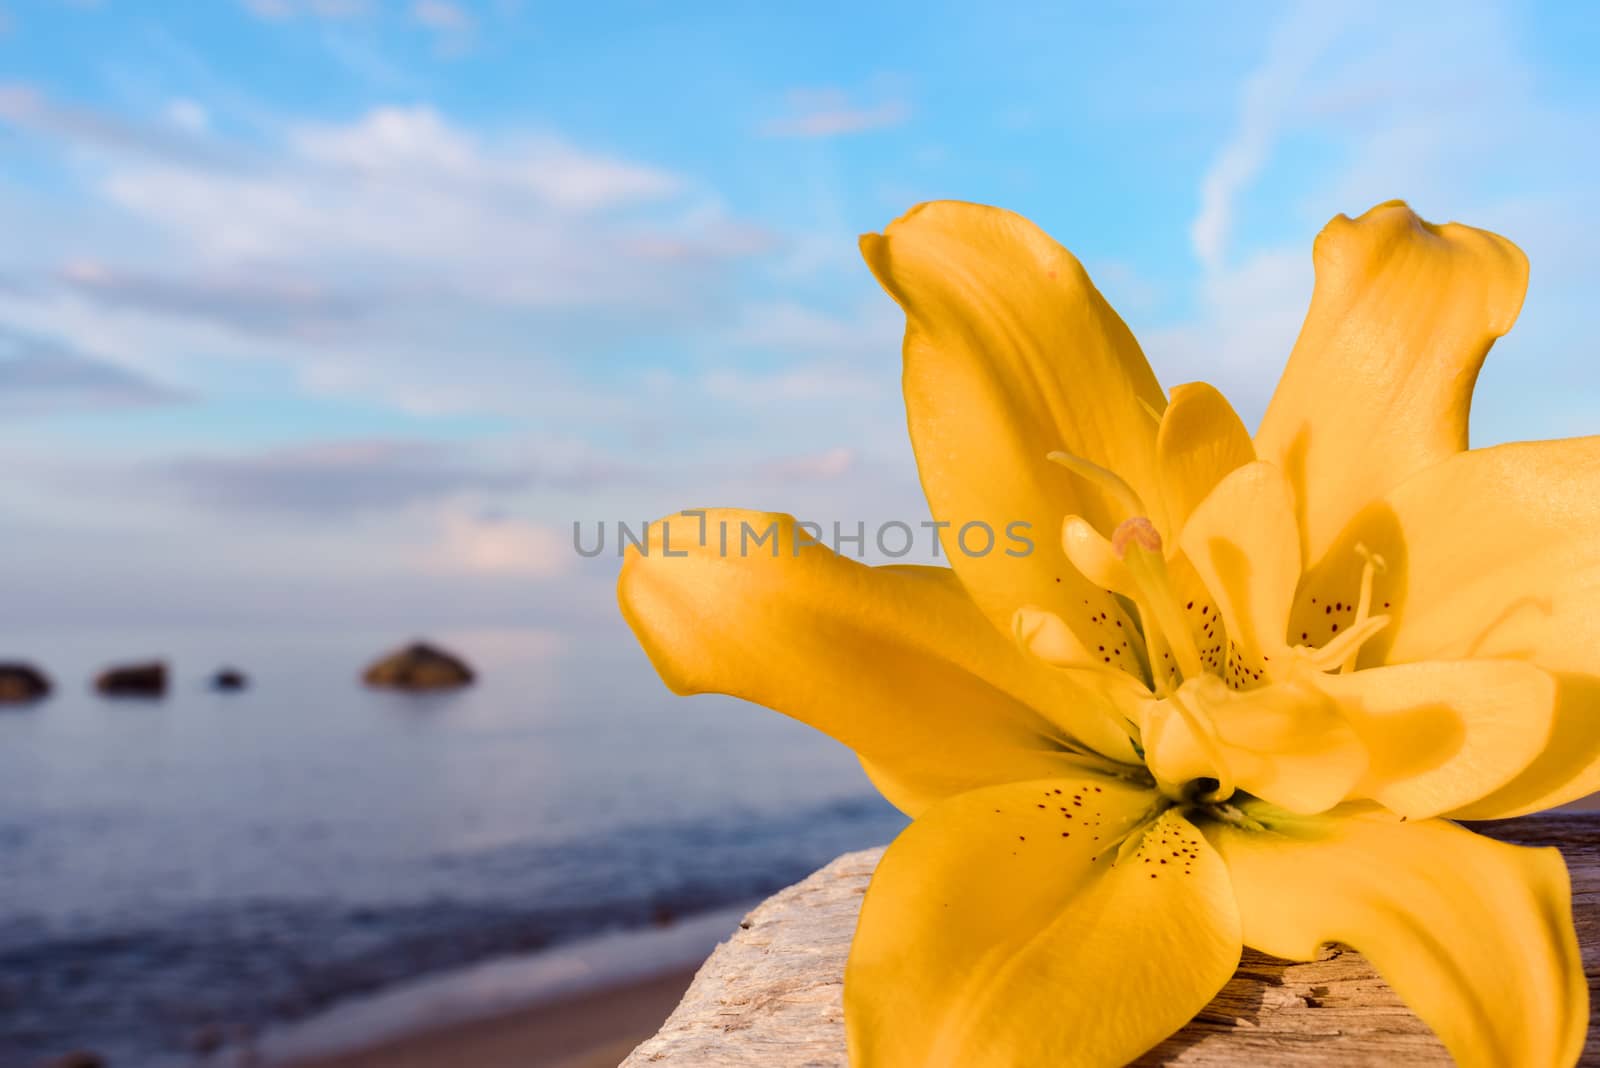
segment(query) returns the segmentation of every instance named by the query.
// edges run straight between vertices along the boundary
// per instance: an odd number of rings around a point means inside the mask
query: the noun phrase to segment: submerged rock
[[[89,1050],[77,1050],[45,1062],[40,1068],[107,1068],[107,1062],[101,1055]]]
[[[160,697],[165,695],[168,682],[167,665],[160,660],[144,663],[113,666],[102,672],[96,679],[95,688],[102,694],[109,696],[127,696]]]
[[[473,670],[459,657],[423,642],[415,642],[384,657],[367,668],[363,678],[368,686],[414,690],[430,690],[456,688],[471,684],[475,678]]]
[[[212,689],[219,691],[239,691],[248,687],[248,677],[238,669],[230,667],[225,667],[218,670],[213,676],[211,682]]]
[[[15,662],[0,662],[0,703],[16,703],[32,701],[45,697],[50,693],[52,685],[48,677],[30,664]]]

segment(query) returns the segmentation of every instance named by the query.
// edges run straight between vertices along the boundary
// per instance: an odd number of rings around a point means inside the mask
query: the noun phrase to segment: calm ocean
[[[261,1033],[408,980],[616,929],[647,928],[771,892],[843,851],[887,841],[904,821],[872,791],[848,750],[779,715],[723,698],[670,696],[622,627],[583,641],[546,631],[457,631],[426,635],[462,654],[481,671],[476,687],[443,697],[367,692],[357,682],[365,662],[413,634],[295,631],[0,633],[0,659],[28,658],[55,677],[56,695],[32,707],[0,707],[0,1065],[26,1064],[76,1048],[99,1050],[117,1068],[211,1063],[201,1053],[219,1040],[235,1050]],[[89,693],[88,678],[107,662],[160,655],[173,665],[175,686],[165,700],[105,700]],[[209,693],[204,680],[222,663],[244,667],[253,685],[241,694]]]

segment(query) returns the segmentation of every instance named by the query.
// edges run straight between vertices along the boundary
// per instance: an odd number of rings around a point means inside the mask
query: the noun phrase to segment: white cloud
[[[289,148],[301,163],[345,172],[366,182],[388,187],[400,181],[462,195],[527,197],[548,206],[584,211],[665,199],[681,191],[681,178],[660,169],[584,152],[553,136],[522,137],[491,144],[447,123],[438,113],[426,107],[377,109],[350,125],[303,125],[291,131]]]
[[[194,101],[180,98],[170,101],[166,109],[166,118],[175,126],[190,133],[204,133],[209,125],[209,114],[203,106]]]
[[[787,102],[788,115],[769,119],[760,126],[760,133],[770,137],[803,138],[826,138],[894,127],[904,123],[910,116],[909,106],[898,100],[888,100],[878,104],[865,106],[852,102],[847,93],[837,89],[820,90],[795,90],[789,94]]]
[[[487,144],[421,108],[376,110],[349,126],[301,125],[288,132],[285,155],[258,169],[228,172],[173,164],[153,166],[116,161],[100,184],[106,198],[206,263],[299,265],[315,274],[364,265],[378,276],[399,276],[479,297],[547,305],[632,294],[651,283],[670,288],[672,280],[628,253],[627,244],[653,235],[639,223],[613,224],[599,215],[636,206],[660,205],[678,199],[682,181],[664,170],[587,153],[549,134]],[[696,233],[678,236],[691,244]]]
[[[713,196],[680,174],[643,162],[588,150],[548,131],[473,132],[426,108],[379,108],[345,124],[286,122],[274,144],[241,149],[212,132],[133,128],[101,113],[62,105],[29,86],[0,89],[0,116],[69,151],[90,187],[74,214],[16,257],[32,271],[27,287],[0,289],[0,313],[10,322],[164,378],[199,359],[288,362],[311,391],[361,396],[416,412],[549,412],[559,420],[614,417],[613,402],[587,380],[586,365],[633,339],[704,329],[732,316],[731,265],[773,248],[774,235],[727,213]],[[93,218],[93,241],[80,239]]]
[[[181,127],[174,129],[172,123],[140,124],[110,114],[57,102],[33,86],[19,83],[0,83],[0,123],[59,141],[74,150],[91,155],[157,159],[189,167],[222,168],[237,164],[239,154],[195,136],[196,131]]]

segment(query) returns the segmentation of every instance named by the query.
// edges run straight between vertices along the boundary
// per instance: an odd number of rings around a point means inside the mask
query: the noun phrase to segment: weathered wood
[[[842,975],[862,895],[882,850],[847,853],[805,880],[774,895],[751,912],[701,968],[681,1003],[657,1034],[633,1051],[621,1068],[712,1068],[759,1065],[765,1068],[832,1068],[846,1065],[843,1031]],[[1438,1041],[1355,952],[1330,948],[1318,962],[1292,964],[1247,951],[1236,976],[1190,1025],[1137,1062],[1142,1065],[1235,1066],[1240,1064],[1374,1066],[1450,1064]],[[1561,847],[1571,869],[1578,933],[1592,991],[1600,974],[1600,813],[1547,815],[1474,828],[1509,842]],[[1600,1037],[1592,1025],[1582,1064],[1600,1066]]]

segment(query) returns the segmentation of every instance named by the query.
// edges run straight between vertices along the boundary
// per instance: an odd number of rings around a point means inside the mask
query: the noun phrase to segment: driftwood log
[[[680,1004],[659,1032],[629,1055],[621,1068],[831,1068],[846,1065],[842,1012],[842,975],[859,905],[882,849],[846,854],[799,883],[774,895],[747,915],[736,932],[706,960]],[[1237,974],[1190,1025],[1138,1061],[1139,1065],[1237,1066],[1242,1064],[1372,1066],[1451,1064],[1442,1046],[1356,952],[1330,948],[1314,963],[1289,963],[1246,950]],[[1577,927],[1591,991],[1600,972],[1600,813],[1548,814],[1474,828],[1515,844],[1559,846],[1571,869]],[[1600,1066],[1600,1033],[1592,1019],[1582,1064]]]

